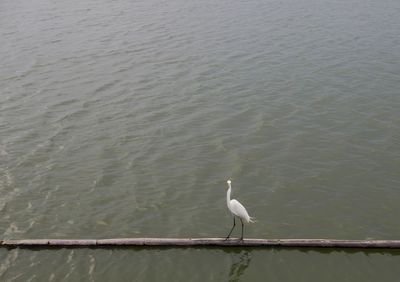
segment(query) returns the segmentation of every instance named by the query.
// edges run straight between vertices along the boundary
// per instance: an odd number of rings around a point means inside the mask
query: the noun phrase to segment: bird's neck
[[[227,192],[227,202],[228,208],[230,206],[230,202],[231,196],[230,198],[231,194],[231,188],[230,186]]]

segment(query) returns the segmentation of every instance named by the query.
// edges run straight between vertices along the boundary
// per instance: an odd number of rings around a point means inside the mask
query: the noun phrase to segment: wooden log
[[[0,240],[0,247],[12,248],[47,247],[57,248],[72,247],[115,247],[136,246],[161,247],[165,246],[174,247],[250,247],[256,248],[263,247],[283,247],[287,248],[291,247],[298,248],[380,248],[395,248],[400,249],[400,240],[346,240],[324,239],[246,239],[242,240],[234,239],[225,240],[224,238],[117,238],[113,239],[34,239],[12,240]]]

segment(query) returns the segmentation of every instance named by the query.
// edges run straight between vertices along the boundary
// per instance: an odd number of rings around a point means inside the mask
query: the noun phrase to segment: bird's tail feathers
[[[250,217],[249,219],[249,223],[254,223],[258,221],[254,218],[254,217]]]

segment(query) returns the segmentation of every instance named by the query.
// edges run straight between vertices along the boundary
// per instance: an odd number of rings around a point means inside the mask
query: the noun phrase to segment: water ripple
[[[226,178],[233,178],[236,189],[234,193],[260,221],[246,230],[248,237],[285,237],[394,238],[400,235],[398,198],[400,137],[399,54],[399,3],[389,0],[382,3],[367,1],[260,1],[192,1],[174,0],[125,1],[59,1],[39,0],[34,2],[3,0],[0,5],[0,58],[3,67],[0,71],[0,222],[3,236],[10,238],[70,237],[193,236],[214,236],[225,233],[231,221],[225,206]],[[0,270],[2,280],[41,281],[74,280],[136,280],[140,281],[185,280],[212,281],[265,278],[285,280],[312,280],[308,274],[319,280],[382,280],[382,272],[395,281],[391,267],[398,264],[396,256],[283,252],[259,253],[241,257],[220,252],[171,250],[167,252],[81,250],[74,252],[67,250],[41,251],[4,254]],[[369,263],[376,266],[376,272],[362,277],[354,269],[366,270]],[[266,260],[274,266],[268,277],[262,272]],[[340,265],[341,273],[325,271],[327,265]],[[306,274],[308,261],[322,267]],[[177,263],[183,266],[184,271],[176,272]],[[293,272],[285,271],[288,262]]]

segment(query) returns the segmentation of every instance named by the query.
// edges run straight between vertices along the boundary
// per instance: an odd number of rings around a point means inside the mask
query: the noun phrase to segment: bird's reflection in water
[[[245,271],[248,267],[250,263],[251,259],[251,254],[252,253],[247,250],[243,250],[245,251],[235,251],[232,255],[232,263],[229,274],[229,281],[231,282],[235,282],[239,281],[239,280],[244,273]]]

